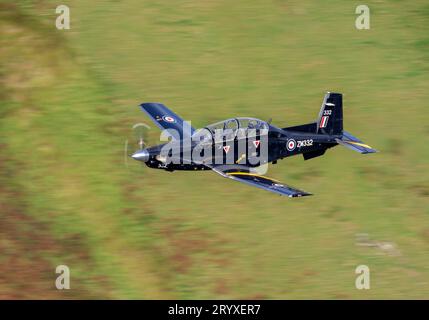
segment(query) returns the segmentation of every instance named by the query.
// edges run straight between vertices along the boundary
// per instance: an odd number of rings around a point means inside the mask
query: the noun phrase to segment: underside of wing
[[[279,181],[254,173],[252,173],[244,169],[220,170],[216,168],[212,168],[212,170],[221,175],[228,178],[253,186],[272,192],[282,195],[290,197],[299,197],[311,195],[311,194],[301,190],[299,190],[281,183]]]

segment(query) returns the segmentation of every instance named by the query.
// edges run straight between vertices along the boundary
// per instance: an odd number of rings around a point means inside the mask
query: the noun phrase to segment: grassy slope
[[[37,32],[8,35],[7,74],[15,75],[16,58],[28,61],[21,73],[36,70],[30,82],[6,78],[5,85],[13,87],[15,94],[6,98],[7,116],[2,118],[2,131],[6,133],[8,150],[23,163],[14,179],[24,187],[30,213],[51,226],[58,238],[78,232],[89,249],[92,279],[85,278],[86,263],[73,260],[88,291],[103,292],[110,297],[248,298],[253,297],[280,298],[369,298],[428,297],[427,253],[429,248],[427,148],[423,136],[428,133],[427,97],[428,75],[428,7],[422,0],[371,4],[371,31],[357,31],[354,26],[356,2],[328,1],[319,6],[308,1],[219,1],[177,1],[174,5],[135,0],[90,2],[78,0],[68,2],[72,10],[72,31],[55,33],[47,23],[53,19],[52,3],[21,6],[44,21],[42,37],[50,40],[49,53]],[[382,152],[367,158],[340,148],[330,151],[326,156],[305,163],[299,158],[285,160],[270,170],[269,175],[315,193],[314,197],[292,201],[223,180],[210,173],[168,173],[151,170],[126,170],[121,162],[122,144],[132,124],[146,119],[135,106],[142,101],[161,101],[198,126],[239,114],[273,119],[279,125],[295,124],[315,119],[325,89],[345,93],[345,127]],[[395,242],[400,252],[399,256],[386,255],[376,249],[355,246],[355,233],[368,233],[372,239]],[[359,264],[368,264],[372,272],[372,289],[366,293],[354,289],[354,268]],[[34,44],[22,49],[28,36]],[[32,149],[32,157],[25,156]]]
[[[77,67],[76,60],[61,38],[56,35],[48,27],[19,12],[11,6],[2,15],[2,23],[5,33],[2,57],[7,63],[3,66],[5,97],[2,107],[2,135],[8,147],[2,153],[9,155],[15,170],[14,182],[25,198],[27,215],[51,226],[50,230],[57,242],[62,243],[71,235],[71,245],[78,246],[75,237],[87,246],[86,259],[69,255],[68,251],[51,253],[42,251],[49,261],[44,270],[52,290],[55,266],[59,264],[68,264],[72,273],[72,287],[78,290],[84,286],[97,297],[161,297],[162,285],[158,284],[157,276],[151,273],[150,260],[140,246],[137,250],[136,245],[142,242],[142,237],[128,232],[128,224],[135,225],[134,218],[128,218],[123,212],[134,209],[124,194],[126,185],[122,185],[120,174],[112,169],[117,165],[109,147],[112,143],[111,124],[112,112],[102,110],[109,104],[108,93],[81,68]],[[84,253],[84,248],[77,248],[77,252]],[[17,219],[13,214],[7,220]],[[39,297],[48,295],[48,291]],[[144,233],[142,226],[139,231]]]

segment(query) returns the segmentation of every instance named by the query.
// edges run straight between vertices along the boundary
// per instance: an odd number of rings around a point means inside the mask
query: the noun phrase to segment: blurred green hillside
[[[321,299],[429,298],[429,175],[427,137],[429,133],[429,4],[425,1],[368,1],[371,12],[371,30],[355,29],[357,1],[207,1],[181,0],[169,2],[128,0],[70,1],[37,0],[10,1],[0,0],[0,298],[128,298],[139,299],[162,298],[199,299],[214,298]],[[137,108],[140,102],[156,101],[164,103],[197,127],[237,115],[273,119],[273,123],[283,127],[312,121],[317,116],[324,93],[329,90],[344,93],[344,128],[381,152],[367,157],[339,147],[329,150],[325,156],[304,162],[302,157],[288,158],[271,167],[268,175],[316,195],[300,199],[288,199],[227,180],[209,172],[166,172],[124,163],[124,141],[130,136],[132,124],[151,121]],[[67,264],[71,270],[71,291],[55,290],[56,265]],[[55,7],[65,3],[71,8],[71,30],[55,29]],[[371,271],[371,290],[355,289],[355,267],[367,264]],[[366,233],[372,245],[362,245],[357,238]],[[152,125],[151,138],[155,144],[159,131]]]

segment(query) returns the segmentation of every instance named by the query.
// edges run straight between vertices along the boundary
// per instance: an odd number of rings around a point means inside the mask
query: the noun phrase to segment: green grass
[[[2,10],[1,92],[1,152],[15,160],[10,165],[14,175],[1,182],[16,185],[23,196],[13,201],[26,204],[26,214],[48,225],[51,234],[59,243],[75,234],[86,249],[86,260],[74,253],[40,250],[52,267],[65,261],[76,273],[76,296],[127,298],[428,298],[429,234],[427,136],[428,132],[428,5],[421,1],[371,3],[371,30],[357,31],[354,26],[356,1],[327,1],[322,4],[308,1],[177,1],[173,4],[138,0],[89,2],[79,0],[67,2],[71,9],[71,31],[55,30],[55,1],[25,1]],[[313,120],[317,115],[323,95],[326,90],[344,92],[345,128],[381,152],[365,157],[339,147],[314,160],[303,162],[301,157],[289,158],[270,168],[269,175],[316,194],[308,198],[291,200],[222,179],[211,173],[167,172],[123,166],[123,144],[135,122],[150,122],[137,106],[142,101],[161,101],[198,127],[236,115],[275,119],[273,123],[283,127]],[[390,256],[377,249],[356,246],[355,235],[367,232],[373,240],[394,242],[401,255]],[[354,286],[356,265],[367,264],[371,270],[371,291],[357,291]]]

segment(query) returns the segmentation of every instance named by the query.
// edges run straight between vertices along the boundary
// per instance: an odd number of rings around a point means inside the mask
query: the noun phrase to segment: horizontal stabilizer
[[[355,142],[361,142],[362,144],[362,141],[356,137],[354,136],[350,133],[346,131],[343,131],[343,135],[342,140],[352,141]]]
[[[359,139],[355,137],[349,133],[345,131],[344,131],[341,139],[335,139],[337,143],[357,152],[364,154],[377,152],[378,151],[369,146],[365,144]]]

